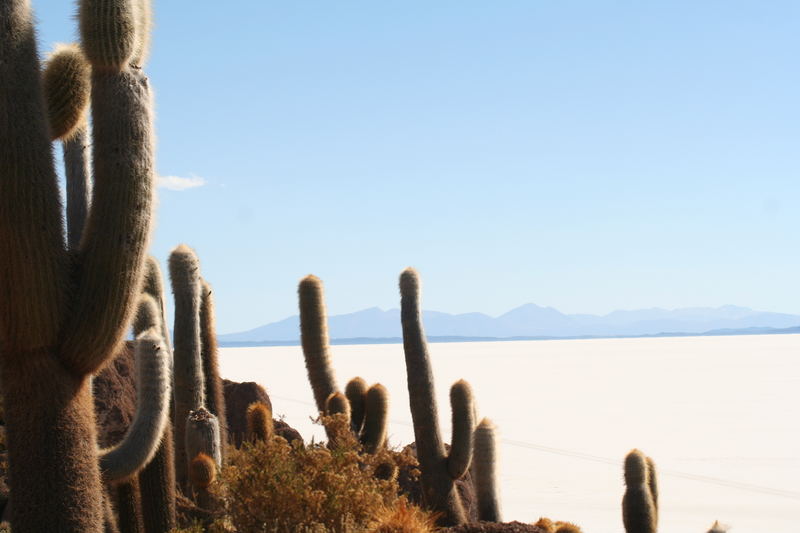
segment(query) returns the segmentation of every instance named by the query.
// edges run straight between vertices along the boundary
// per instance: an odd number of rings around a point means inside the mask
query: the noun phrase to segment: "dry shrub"
[[[370,533],[432,533],[435,529],[435,517],[430,513],[410,504],[404,500],[399,500],[393,508],[386,508],[382,514],[378,516],[372,528],[369,529]]]
[[[413,514],[413,510],[400,511],[406,500],[400,496],[396,479],[379,479],[375,474],[375,469],[389,461],[400,467],[407,464],[410,457],[401,453],[383,450],[374,455],[362,454],[358,442],[349,430],[349,423],[342,414],[320,420],[331,434],[336,434],[335,445],[312,443],[306,447],[296,440],[291,444],[277,435],[266,441],[247,443],[239,450],[231,450],[227,465],[223,467],[217,489],[225,503],[227,519],[234,530],[239,532],[300,533],[312,532],[329,533],[347,533],[366,530],[375,524],[378,517],[386,516],[387,509]]]

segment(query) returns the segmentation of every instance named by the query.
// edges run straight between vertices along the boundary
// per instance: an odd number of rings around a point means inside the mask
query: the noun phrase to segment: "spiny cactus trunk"
[[[74,250],[78,249],[88,213],[91,188],[89,162],[89,138],[87,125],[83,124],[71,137],[63,141],[63,156],[65,169],[67,217],[68,245],[69,249]]]
[[[201,355],[203,366],[203,371],[205,382],[205,390],[206,408],[217,417],[219,424],[222,456],[224,461],[227,438],[227,426],[224,393],[222,382],[219,372],[218,347],[216,335],[214,301],[212,287],[203,279],[201,285],[202,294],[200,314]]]
[[[400,280],[401,300],[401,316],[410,406],[414,428],[417,456],[420,465],[423,493],[426,504],[433,510],[442,513],[437,523],[441,526],[452,526],[466,522],[466,516],[460,498],[448,469],[448,459],[439,429],[437,407],[434,392],[434,385],[425,336],[421,320],[419,295],[420,291],[418,274],[410,268],[402,273]]]
[[[329,353],[327,321],[322,283],[319,278],[309,275],[302,279],[298,289],[301,331],[301,343],[304,355],[308,376],[313,392],[318,411],[324,413],[326,409],[326,401],[331,394],[338,392],[338,387],[330,361]]]
[[[474,446],[473,479],[476,491],[478,508],[478,517],[480,521],[501,522],[499,499],[497,493],[496,466],[497,462],[496,455],[496,444],[495,427],[489,419],[483,419],[475,430]]]
[[[117,505],[118,524],[121,533],[144,533],[141,510],[140,491],[140,486],[137,478],[134,478],[130,481],[118,484],[115,488]]]
[[[89,380],[71,376],[48,351],[15,354],[25,357],[24,365],[11,365],[7,357],[2,358],[4,364],[2,369],[10,482],[14,500],[12,526],[15,533],[37,533],[53,531],[98,533],[103,528],[103,495],[97,458],[94,408]]]
[[[155,456],[139,476],[141,492],[141,504],[144,527],[145,533],[167,533],[176,527],[176,492],[175,463],[173,447],[173,435],[172,426],[169,422],[164,431],[161,444]]]

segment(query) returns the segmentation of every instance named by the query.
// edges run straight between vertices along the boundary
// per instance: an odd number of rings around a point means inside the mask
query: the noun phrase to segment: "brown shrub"
[[[227,465],[223,467],[217,490],[225,504],[227,519],[236,532],[293,533],[315,531],[342,533],[366,530],[387,517],[387,513],[395,512],[423,523],[426,513],[405,503],[395,479],[379,479],[374,472],[388,461],[400,466],[409,461],[408,455],[386,450],[374,455],[360,453],[360,446],[351,432],[344,416],[323,417],[321,423],[341,436],[333,446],[313,442],[305,447],[298,440],[290,444],[284,439],[276,436],[267,441],[250,443],[245,442],[240,450],[231,450]]]

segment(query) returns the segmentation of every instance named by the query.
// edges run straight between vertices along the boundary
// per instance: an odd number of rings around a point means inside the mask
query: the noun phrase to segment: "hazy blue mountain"
[[[670,310],[657,308],[637,310],[618,310],[603,316],[582,314],[564,314],[554,308],[525,304],[497,317],[479,313],[451,314],[433,311],[424,311],[424,324],[428,336],[454,338],[460,337],[479,338],[615,336],[636,336],[672,333],[697,334],[719,330],[732,331],[783,329],[800,326],[800,316],[787,314],[757,311],[742,307],[729,305],[716,308],[689,308]],[[401,337],[400,314],[398,309],[382,310],[376,307],[356,312],[328,317],[330,339],[384,339]],[[299,338],[299,316],[291,317],[244,332],[219,335],[221,343],[296,342]]]

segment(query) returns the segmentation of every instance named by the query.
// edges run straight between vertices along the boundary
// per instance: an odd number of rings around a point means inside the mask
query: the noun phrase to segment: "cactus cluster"
[[[317,276],[309,275],[300,281],[298,289],[301,335],[301,343],[308,375],[318,411],[326,416],[341,415],[345,417],[351,430],[359,440],[367,453],[375,453],[386,445],[389,400],[388,391],[379,382],[368,387],[362,377],[356,377],[349,381],[343,393],[339,390],[330,358],[327,318],[322,281]],[[328,428],[329,441],[334,442],[337,438],[332,428]]]
[[[429,507],[440,514],[438,525],[449,526],[465,523],[467,518],[460,496],[454,482],[466,473],[472,461],[473,435],[475,420],[472,392],[469,384],[463,380],[456,382],[450,389],[453,428],[450,452],[446,452],[439,428],[432,370],[421,317],[419,275],[413,268],[407,268],[400,275],[401,316],[410,406],[413,421],[417,455],[420,465],[422,485],[425,499]]]

